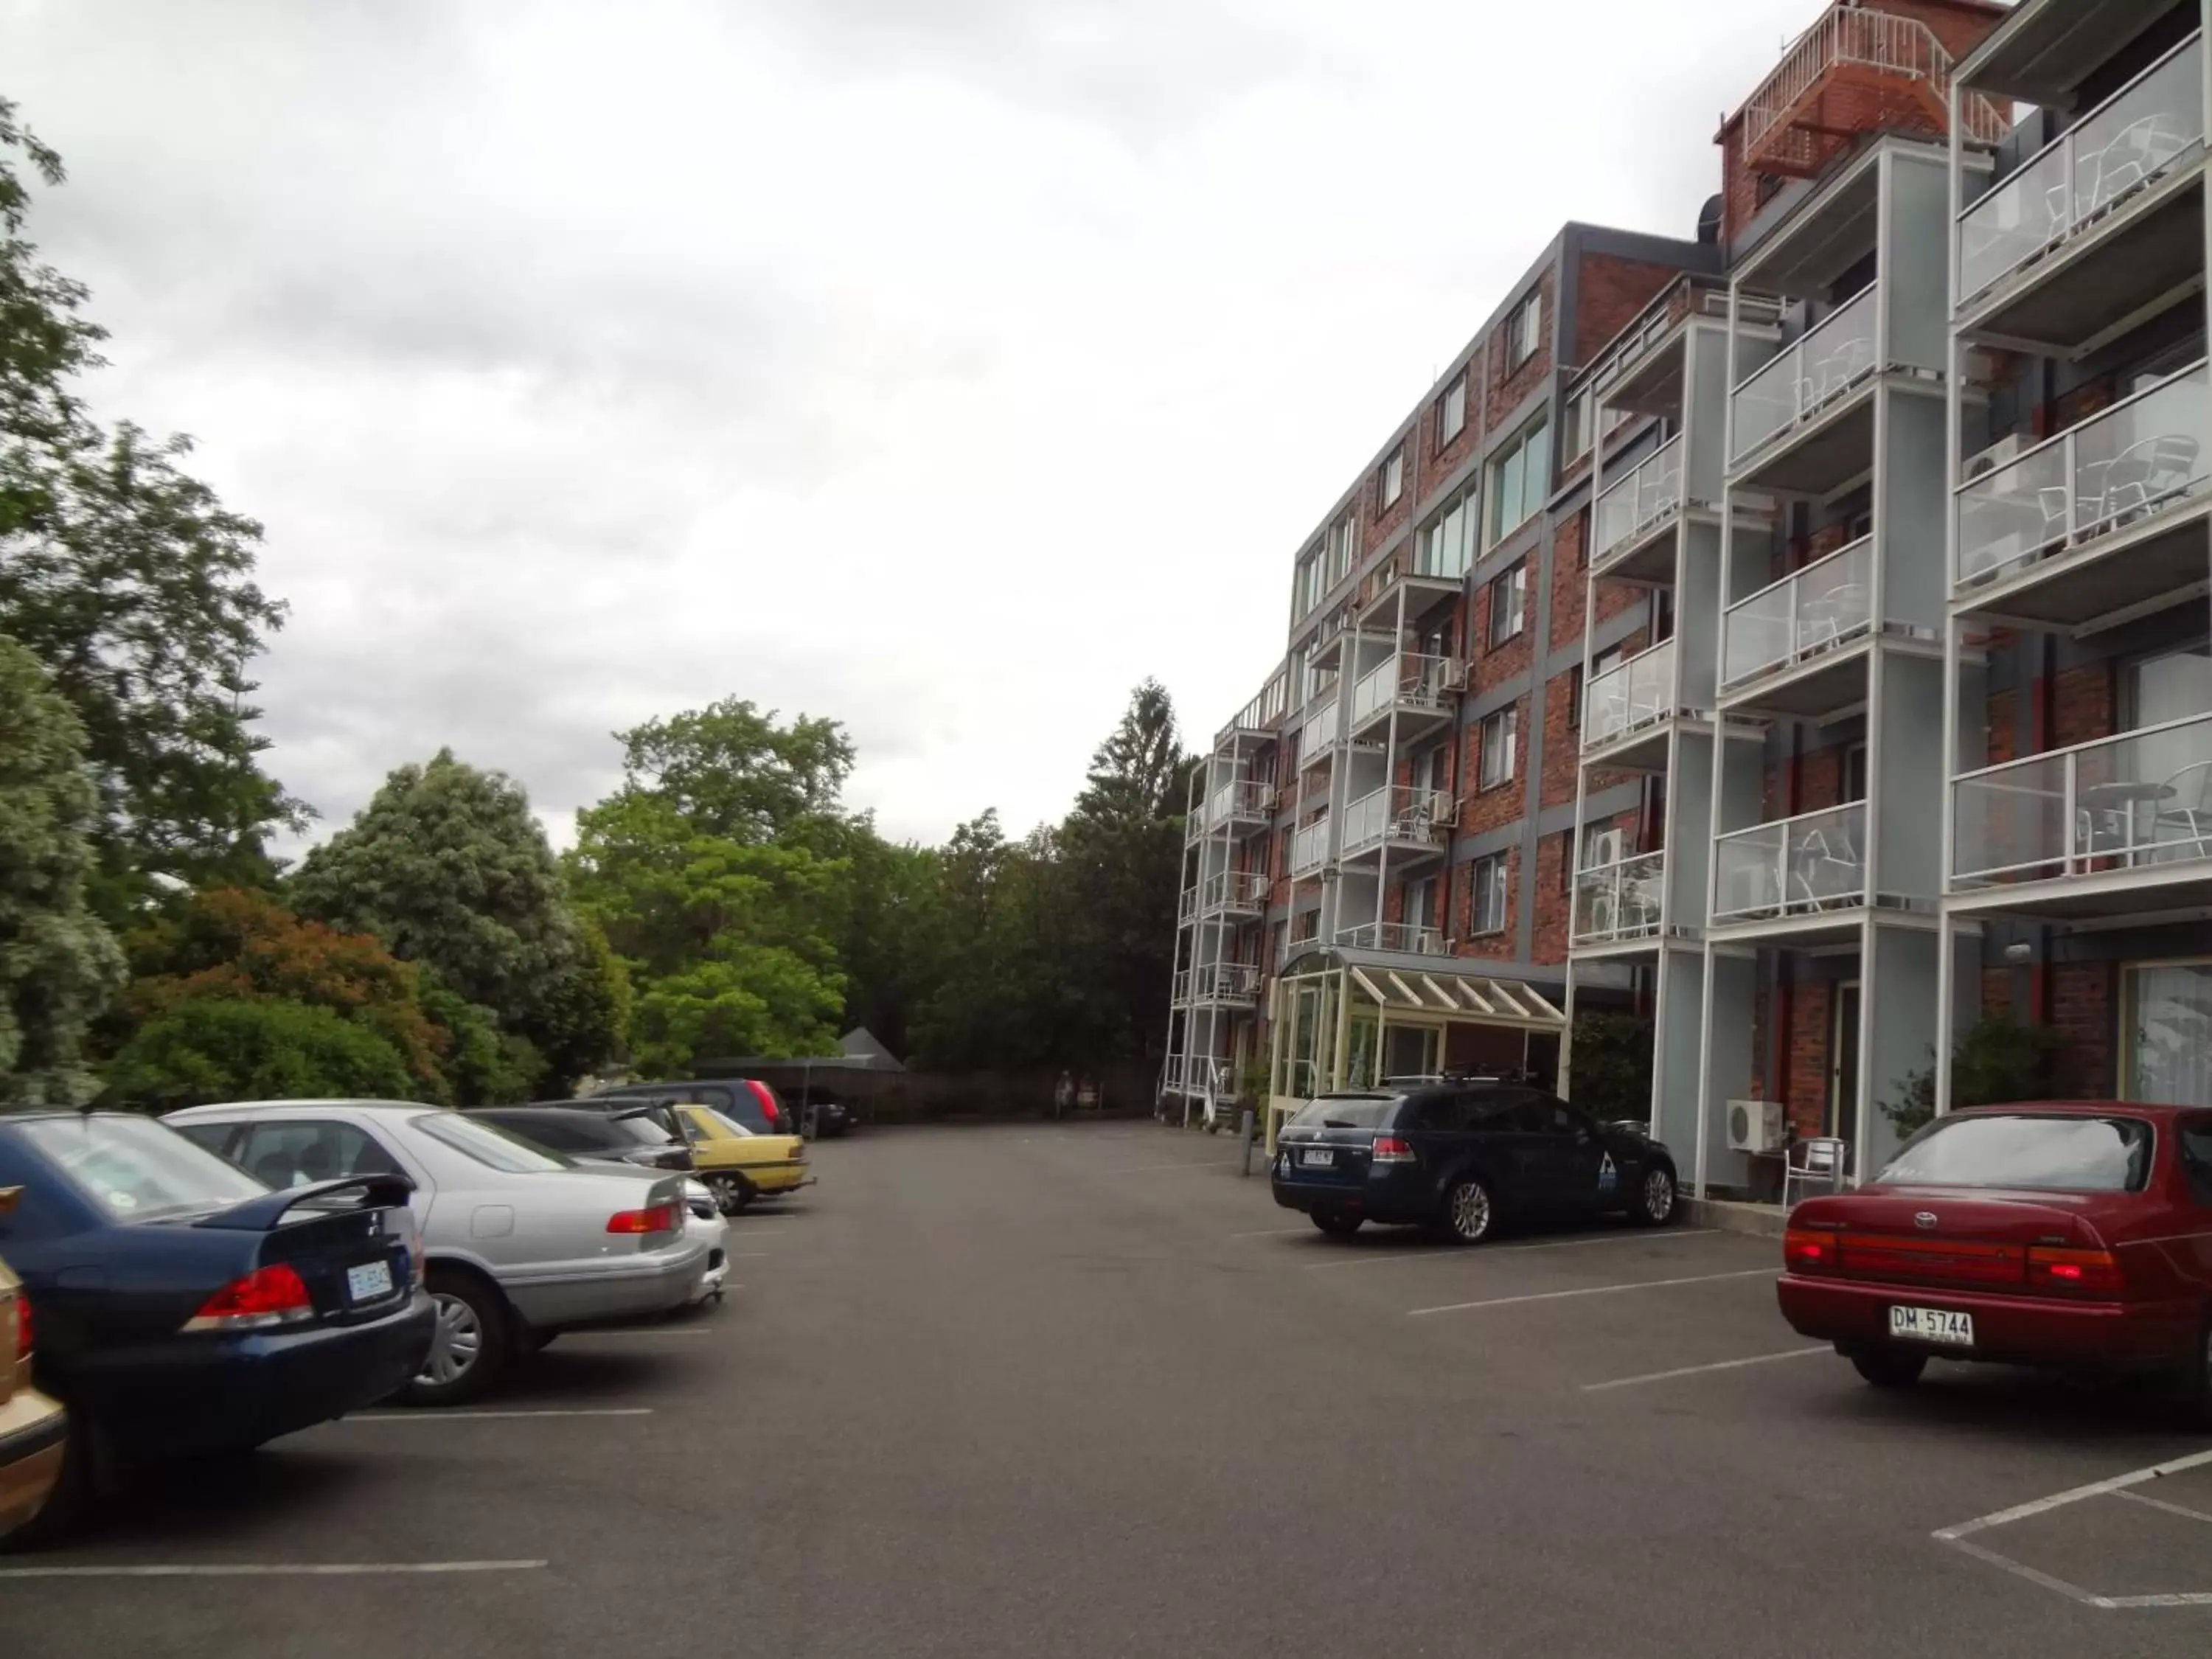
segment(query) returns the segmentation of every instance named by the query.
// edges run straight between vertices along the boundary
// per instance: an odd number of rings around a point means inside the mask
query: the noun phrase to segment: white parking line
[[[545,1559],[400,1563],[337,1564],[184,1564],[17,1567],[0,1569],[0,1579],[112,1577],[349,1576],[465,1573],[538,1570],[550,1565]]]
[[[1640,1281],[1492,1298],[1410,1310],[1407,1316],[1421,1316],[1504,1306],[1705,1283],[1759,1276],[1776,1277],[1778,1270],[1771,1266],[1732,1272],[1653,1281]]]
[[[1471,1253],[1449,1248],[1368,1253],[1325,1262],[1302,1264],[1302,1271],[1317,1271],[1368,1265],[1377,1262],[1409,1260],[1467,1262],[1504,1254],[1552,1250],[1631,1243],[1652,1243],[1658,1236],[1639,1231],[1523,1244],[1492,1246]],[[1665,1235],[1673,1238],[1717,1233],[1719,1229],[1692,1229]]]
[[[2112,1496],[2177,1516],[2212,1524],[2212,1514],[2152,1497],[2130,1489],[2114,1492]]]
[[[641,1417],[653,1414],[653,1407],[490,1410],[430,1410],[353,1414],[341,1420],[351,1422],[438,1422],[507,1419]]]
[[[1228,1236],[1232,1239],[1244,1239],[1305,1234],[1312,1231],[1311,1227],[1287,1227],[1237,1232]]]
[[[1748,1367],[1833,1352],[1832,1346],[1822,1345],[1747,1358],[1679,1368],[1582,1386],[1583,1392],[1598,1392],[1675,1379],[1690,1376]]]
[[[576,1341],[589,1338],[668,1337],[688,1338],[702,1337],[712,1334],[711,1328],[703,1326],[619,1328],[567,1333],[563,1341]],[[743,1285],[725,1285],[725,1290],[742,1289]]]
[[[1204,1169],[1229,1167],[1237,1164],[1240,1160],[1223,1159],[1203,1161],[1188,1161],[1113,1169],[1102,1172],[1109,1176],[1158,1172],[1189,1169]]]
[[[2018,1522],[2094,1497],[2105,1495],[2212,1463],[2212,1450],[2209,1450],[2078,1487],[1991,1514],[1934,1533],[1937,1540],[1951,1543],[1978,1532]]]

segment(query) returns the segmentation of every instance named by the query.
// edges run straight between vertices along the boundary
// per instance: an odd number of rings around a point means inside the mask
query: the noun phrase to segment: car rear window
[[[1308,1103],[1291,1121],[1299,1126],[1316,1127],[1376,1128],[1389,1123],[1403,1097],[1395,1096],[1326,1097]]]
[[[2154,1141],[2151,1124],[2137,1118],[2020,1114],[1947,1119],[1931,1126],[1905,1147],[1879,1177],[1885,1182],[1997,1188],[2007,1188],[2073,1191],[2142,1191],[2148,1178]]]
[[[425,1134],[485,1165],[508,1173],[530,1173],[562,1170],[575,1167],[572,1160],[532,1144],[507,1131],[455,1112],[426,1113],[411,1120],[413,1126]]]
[[[86,1115],[65,1118],[32,1119],[21,1124],[19,1133],[106,1214],[118,1221],[143,1220],[228,1206],[264,1194],[270,1190],[261,1181],[166,1126],[149,1119],[121,1115]]]

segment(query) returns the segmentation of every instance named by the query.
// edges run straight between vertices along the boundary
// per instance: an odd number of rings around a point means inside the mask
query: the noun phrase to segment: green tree
[[[619,995],[572,909],[559,866],[521,787],[505,775],[470,767],[443,749],[428,764],[398,767],[349,826],[308,853],[287,890],[301,915],[383,939],[398,958],[420,964],[465,1002],[490,1009],[504,1030],[529,1040],[551,1085],[563,1087],[606,1059],[620,1042]]]
[[[213,998],[188,1000],[143,1023],[106,1068],[110,1093],[118,1103],[158,1112],[223,1100],[311,1097],[405,1098],[410,1084],[409,1067],[398,1049],[376,1031],[326,1008],[276,999],[243,1000]]]
[[[1572,1030],[1570,1060],[1570,1094],[1574,1102],[1604,1120],[1650,1120],[1653,1108],[1652,1086],[1654,1025],[1649,1018],[1601,1011],[1578,1012]]]
[[[82,728],[33,656],[0,635],[0,1101],[75,1102],[89,1097],[95,1086],[84,1061],[86,1033],[122,977],[122,957],[112,937],[88,908],[85,884],[94,860],[87,834],[96,808],[93,789],[84,775]]]
[[[71,388],[101,362],[95,349],[104,332],[80,314],[86,290],[40,260],[22,234],[31,197],[12,157],[21,155],[49,185],[62,182],[59,158],[16,124],[13,105],[0,106],[0,627],[40,659],[83,726],[86,765],[97,794],[91,839],[98,859],[90,889],[94,909],[118,929],[173,887],[265,881],[272,872],[265,843],[275,827],[302,828],[306,810],[259,769],[267,740],[257,732],[246,666],[283,621],[283,609],[253,583],[260,526],[226,509],[209,487],[180,470],[186,439],[156,440],[127,422],[109,433],[91,419]]]
[[[2057,1037],[2047,1026],[2016,1024],[2006,1013],[1986,1013],[1960,1036],[1954,1049],[1951,1084],[1954,1109],[2048,1098]],[[1896,1081],[1897,1098],[1882,1102],[1881,1109],[1894,1126],[1901,1141],[1935,1120],[1936,1103],[1932,1049],[1929,1066]]]
[[[850,772],[855,753],[849,738],[837,722],[800,715],[787,726],[778,726],[774,710],[763,714],[750,701],[726,698],[703,709],[648,721],[615,736],[624,750],[625,793],[648,794],[681,817],[692,833],[755,844],[784,838],[807,819],[839,817],[841,791]]]

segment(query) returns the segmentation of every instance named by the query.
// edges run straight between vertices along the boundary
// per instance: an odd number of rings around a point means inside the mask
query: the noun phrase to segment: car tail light
[[[1414,1149],[1410,1142],[1400,1137],[1379,1134],[1375,1139],[1373,1150],[1373,1162],[1379,1164],[1409,1164],[1415,1161]]]
[[[678,1229],[681,1223],[678,1206],[671,1201],[647,1208],[617,1212],[609,1218],[605,1231],[611,1234],[642,1235]]]
[[[2032,1288],[2086,1295],[2118,1296],[2124,1290],[2124,1279],[2117,1259],[2106,1250],[2032,1247],[2027,1253],[2028,1283]]]
[[[765,1120],[772,1128],[778,1127],[781,1121],[781,1113],[772,1088],[758,1080],[749,1080],[748,1084],[760,1103]]]
[[[15,1359],[19,1363],[28,1359],[33,1346],[33,1322],[32,1304],[27,1295],[19,1293],[15,1304]]]
[[[804,1161],[806,1156],[805,1146],[802,1143],[794,1146],[788,1154],[788,1159],[795,1161]]]
[[[184,1326],[183,1331],[238,1331],[265,1328],[312,1320],[315,1314],[307,1288],[297,1272],[289,1264],[278,1263],[259,1268],[214,1293]]]
[[[1784,1231],[1785,1268],[1796,1272],[1823,1272],[1833,1269],[1838,1264],[1839,1241],[1835,1232],[1794,1228]]]

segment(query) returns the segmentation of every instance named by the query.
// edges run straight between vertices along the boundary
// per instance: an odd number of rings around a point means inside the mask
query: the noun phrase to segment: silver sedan
[[[511,1357],[532,1352],[560,1331],[646,1316],[681,1308],[699,1296],[709,1267],[708,1243],[689,1226],[684,1174],[573,1163],[463,1114],[429,1106],[384,1102],[276,1101],[207,1105],[170,1113],[163,1121],[276,1188],[363,1173],[404,1173],[416,1185],[411,1203],[425,1247],[425,1279],[440,1316],[430,1353],[406,1398],[417,1403],[450,1405],[489,1389]]]

